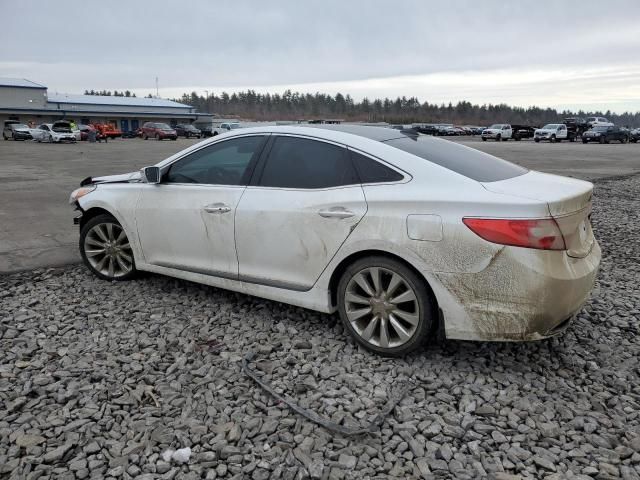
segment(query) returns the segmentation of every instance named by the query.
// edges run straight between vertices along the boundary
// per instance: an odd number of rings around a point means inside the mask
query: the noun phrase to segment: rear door
[[[239,278],[243,281],[303,291],[311,288],[327,265],[367,211],[365,197],[346,147],[315,139],[288,135],[274,136],[267,147],[269,151],[258,166],[251,183],[244,193],[236,212],[236,246],[239,264]]]
[[[161,184],[143,184],[136,212],[136,223],[144,257],[149,264],[227,278],[237,278],[238,266],[234,240],[234,216],[239,202],[266,138],[262,135],[246,135],[211,144],[179,159],[163,172]]]

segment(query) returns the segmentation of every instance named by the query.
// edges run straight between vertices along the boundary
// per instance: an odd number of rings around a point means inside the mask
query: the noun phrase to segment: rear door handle
[[[220,214],[227,213],[231,211],[231,209],[228,205],[221,203],[215,203],[217,204],[208,205],[204,207],[204,210],[208,213],[216,214]]]
[[[356,214],[351,211],[347,210],[342,207],[333,207],[335,208],[321,210],[317,213],[321,216],[325,218],[335,218],[344,219],[352,217]]]

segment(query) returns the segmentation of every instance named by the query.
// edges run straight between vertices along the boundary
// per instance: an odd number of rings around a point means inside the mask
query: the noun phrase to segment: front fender
[[[96,190],[80,198],[77,203],[83,212],[87,212],[95,207],[109,212],[118,222],[123,227],[131,245],[136,263],[144,261],[143,251],[141,247],[135,222],[135,210],[138,203],[140,192],[139,186],[123,183],[114,188],[113,184],[106,188],[99,185]]]

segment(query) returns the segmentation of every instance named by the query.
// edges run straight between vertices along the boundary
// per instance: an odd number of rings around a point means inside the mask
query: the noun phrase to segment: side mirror
[[[142,168],[142,178],[144,183],[152,184],[156,184],[160,183],[160,168],[156,166],[151,166]]]

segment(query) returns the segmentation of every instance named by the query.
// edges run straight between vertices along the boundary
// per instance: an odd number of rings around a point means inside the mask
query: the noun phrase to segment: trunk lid
[[[550,214],[556,221],[564,237],[568,256],[580,258],[587,256],[595,242],[590,222],[592,202],[593,185],[589,182],[566,177],[531,171],[524,175],[501,181],[483,183],[484,188],[495,193],[538,200],[546,203]]]

